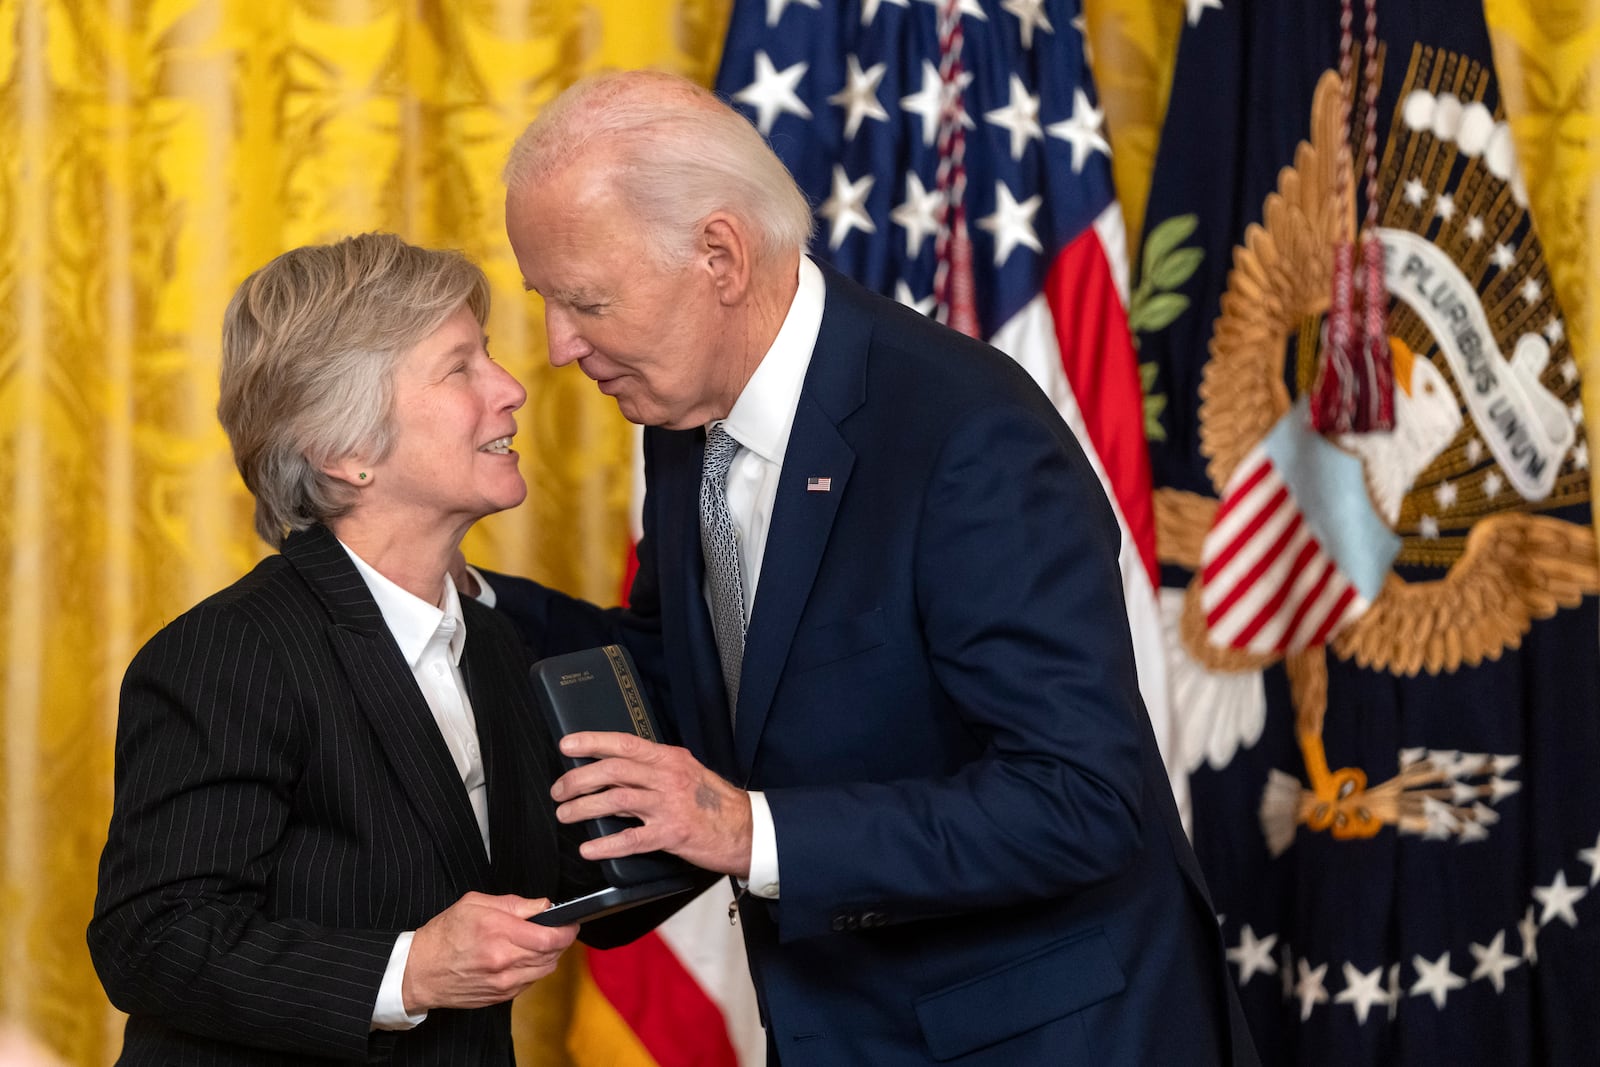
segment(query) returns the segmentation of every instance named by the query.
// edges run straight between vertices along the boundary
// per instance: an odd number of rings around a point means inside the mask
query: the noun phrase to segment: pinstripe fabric
[[[117,736],[115,802],[88,940],[96,968],[114,1004],[130,1014],[121,1062],[129,1064],[306,1064],[328,1058],[450,1065],[511,1062],[509,1007],[435,1012],[413,1032],[369,1034],[371,1011],[397,933],[416,928],[470,890],[562,898],[597,884],[559,832],[545,797],[555,764],[546,733],[531,717],[523,648],[503,621],[474,602],[463,603],[469,634],[463,659],[485,759],[494,863],[488,861],[464,788],[425,701],[357,571],[329,532],[316,529],[289,538],[284,551],[162,629],[136,657],[124,679]]]

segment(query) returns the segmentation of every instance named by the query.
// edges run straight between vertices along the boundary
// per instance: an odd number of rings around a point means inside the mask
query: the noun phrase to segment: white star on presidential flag
[[[1381,965],[1366,973],[1361,972],[1349,962],[1344,962],[1342,966],[1346,987],[1334,997],[1335,1004],[1352,1004],[1360,1025],[1365,1023],[1374,1004],[1390,1004],[1390,996],[1381,987],[1384,969]]]
[[[1042,141],[1043,135],[1038,119],[1040,107],[1039,98],[1029,93],[1026,84],[1014,73],[1010,78],[1010,100],[1006,106],[986,112],[984,117],[987,121],[1010,131],[1010,151],[1014,160],[1020,161],[1030,139]]]
[[[791,3],[799,3],[803,6],[816,10],[820,10],[820,0],[767,0],[766,4],[767,12],[767,26],[776,26],[780,19],[786,7]]]
[[[1261,939],[1257,938],[1250,924],[1245,924],[1241,930],[1239,945],[1226,950],[1226,958],[1239,967],[1238,986],[1245,987],[1256,973],[1271,975],[1279,968],[1271,955],[1279,935],[1271,934]]]
[[[832,193],[818,209],[818,214],[831,221],[829,247],[836,250],[853,228],[868,233],[875,233],[876,227],[865,207],[866,198],[876,178],[870,173],[852,182],[841,165],[835,164],[833,168]]]
[[[847,58],[847,83],[841,90],[828,98],[828,102],[846,108],[845,135],[847,139],[854,139],[864,119],[871,118],[881,121],[887,121],[889,116],[877,98],[877,89],[887,69],[887,64],[879,63],[865,71],[861,69],[858,57],[850,54]]]
[[[1491,255],[1491,260],[1495,267],[1502,271],[1510,268],[1515,263],[1515,253],[1509,244],[1503,242],[1496,245]]]
[[[1046,130],[1050,135],[1069,142],[1072,149],[1072,162],[1074,174],[1080,172],[1091,150],[1110,156],[1110,146],[1100,131],[1103,124],[1103,111],[1093,107],[1083,89],[1075,89],[1072,118],[1049,125]]]
[[[1578,851],[1578,859],[1590,865],[1591,869],[1588,885],[1592,887],[1600,882],[1600,835],[1597,835],[1595,846]]]
[[[904,8],[908,7],[908,0],[865,0],[862,7],[861,22],[863,26],[870,26],[875,18],[881,3],[887,3],[893,6]]]
[[[1203,11],[1209,9],[1222,10],[1222,0],[1186,0],[1187,13],[1186,17],[1188,26],[1196,26]]]
[[[1298,977],[1295,994],[1300,1001],[1301,1009],[1300,1017],[1302,1022],[1308,1020],[1315,1005],[1328,1002],[1328,994],[1324,984],[1324,978],[1329,965],[1325,962],[1314,969],[1309,967],[1307,961],[1303,958],[1297,961]]]
[[[805,119],[812,118],[812,112],[794,91],[809,66],[803,61],[778,72],[766,51],[757,51],[754,56],[755,78],[751,84],[734,95],[734,99],[755,109],[757,113],[757,126],[763,135],[769,135],[773,124],[780,113],[789,113]]]
[[[1431,963],[1419,955],[1414,956],[1413,964],[1420,978],[1409,989],[1410,996],[1429,995],[1436,1007],[1441,1010],[1445,1008],[1449,993],[1467,986],[1467,981],[1449,969],[1450,953],[1447,951]]]
[[[1474,215],[1469,218],[1464,228],[1464,232],[1468,239],[1475,242],[1482,238],[1485,231],[1485,226],[1481,217]]]
[[[1488,946],[1472,943],[1469,948],[1477,962],[1471,977],[1473,981],[1484,977],[1491,982],[1497,993],[1502,993],[1504,989],[1506,972],[1521,964],[1520,958],[1504,952],[1505,930],[1497,932]]]
[[[906,250],[909,257],[917,257],[924,239],[938,234],[945,208],[946,198],[942,192],[925,190],[919,177],[915,172],[908,172],[906,179],[906,200],[891,211],[891,220],[906,230]]]
[[[1530,905],[1526,910],[1524,916],[1517,924],[1522,944],[1521,956],[1532,966],[1538,963],[1537,941],[1540,925],[1534,913],[1534,908]]]
[[[1588,889],[1584,887],[1572,887],[1567,884],[1564,871],[1558,870],[1552,883],[1547,886],[1535,886],[1532,891],[1534,897],[1543,907],[1539,920],[1541,926],[1547,925],[1554,919],[1559,917],[1571,927],[1577,927],[1578,921],[1573,905],[1587,894]]]
[[[1033,219],[1043,202],[1042,196],[1037,194],[1019,204],[1003,181],[996,181],[996,209],[994,213],[979,220],[977,226],[995,235],[994,264],[1002,267],[1018,244],[1022,244],[1036,252],[1042,252],[1042,246],[1033,228]]]
[[[924,145],[933,146],[937,134],[944,102],[948,94],[937,69],[931,62],[924,60],[922,64],[922,86],[916,93],[902,98],[900,104],[904,110],[921,117]],[[964,128],[971,129],[975,125],[961,102],[964,93],[974,76],[971,72],[963,72],[957,79],[953,89],[958,109],[958,120]]]
[[[1001,8],[1019,19],[1019,26],[1023,48],[1032,50],[1033,42],[1033,33],[1036,28],[1046,32],[1053,32],[1053,27],[1043,8],[1044,0],[1002,0]]]
[[[1419,179],[1413,178],[1405,183],[1403,196],[1406,202],[1414,206],[1421,206],[1426,196],[1426,188]]]

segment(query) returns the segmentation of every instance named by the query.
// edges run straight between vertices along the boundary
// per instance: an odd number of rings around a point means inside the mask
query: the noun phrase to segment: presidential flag
[[[1559,1064],[1595,1062],[1600,1042],[1600,895],[1600,609],[1580,378],[1497,85],[1480,6],[1460,1],[1392,0],[1341,5],[1335,0],[1190,0],[1151,194],[1136,294],[1161,308],[1138,332],[1140,358],[1154,364],[1165,437],[1152,450],[1175,704],[1191,778],[1194,835],[1262,1061],[1277,1064]],[[1310,410],[1330,354],[1352,328],[1332,315],[1341,244],[1375,254],[1372,273],[1343,290],[1379,327],[1371,337],[1391,392],[1393,427],[1321,429]]]

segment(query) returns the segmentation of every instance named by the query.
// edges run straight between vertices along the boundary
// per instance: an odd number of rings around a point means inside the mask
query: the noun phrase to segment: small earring
[[[358,474],[358,478],[363,481],[367,480],[368,474],[365,472],[361,472]]]

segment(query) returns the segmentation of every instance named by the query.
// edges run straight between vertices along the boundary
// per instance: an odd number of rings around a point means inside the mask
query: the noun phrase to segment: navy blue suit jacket
[[[555,652],[574,635],[626,638],[658,683],[682,741],[709,766],[745,788],[764,790],[775,822],[781,882],[779,900],[741,899],[741,921],[769,1038],[784,1064],[1178,1064],[1253,1063],[1206,889],[1179,820],[1138,689],[1117,564],[1119,531],[1100,484],[1070,431],[1027,373],[999,352],[953,333],[827,269],[826,308],[785,457],[745,647],[736,729],[732,729],[704,597],[697,505],[703,431],[646,430],[645,532],[630,613],[607,615],[527,583],[495,581],[503,606],[539,651]]]

